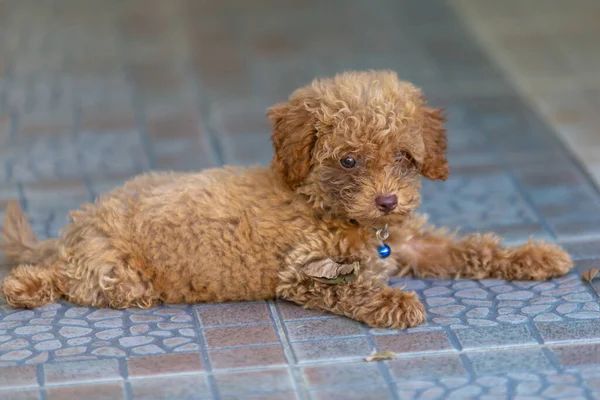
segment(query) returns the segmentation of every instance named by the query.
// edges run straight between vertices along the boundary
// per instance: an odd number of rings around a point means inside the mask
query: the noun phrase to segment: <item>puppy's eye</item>
[[[346,157],[340,160],[340,164],[345,168],[350,169],[355,167],[356,165],[356,161],[354,158],[350,157]]]

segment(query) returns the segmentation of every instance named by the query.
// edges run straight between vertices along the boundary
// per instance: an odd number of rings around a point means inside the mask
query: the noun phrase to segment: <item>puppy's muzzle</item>
[[[394,210],[397,206],[398,204],[398,199],[396,195],[390,195],[388,196],[380,196],[376,197],[375,202],[376,205],[379,210],[383,212],[390,212]]]

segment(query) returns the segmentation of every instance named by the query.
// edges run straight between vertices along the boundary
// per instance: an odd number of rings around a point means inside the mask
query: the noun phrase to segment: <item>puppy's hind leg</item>
[[[107,307],[120,309],[132,307],[147,308],[154,306],[159,302],[158,296],[154,290],[152,283],[137,270],[118,258],[114,258],[105,256],[103,258],[78,260],[76,265],[69,270],[69,281],[65,296],[67,300],[77,304],[100,307]]]
[[[511,280],[543,280],[566,274],[574,266],[568,254],[556,245],[549,243],[530,241],[521,246],[513,247],[502,246],[500,238],[492,234],[471,234],[458,239],[448,235],[442,230],[427,229],[420,232],[411,240],[401,243],[392,244],[392,254],[400,266],[404,266],[413,271],[415,276],[422,278],[463,278],[480,279],[493,278]]]
[[[21,265],[14,268],[3,280],[0,290],[10,305],[16,308],[35,308],[58,301],[62,295],[62,279],[60,274],[59,267],[56,263],[46,265]]]

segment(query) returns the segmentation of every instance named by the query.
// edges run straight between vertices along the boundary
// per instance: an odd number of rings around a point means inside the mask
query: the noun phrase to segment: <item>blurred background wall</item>
[[[482,0],[116,0],[1,0],[0,9],[0,203],[17,196],[38,222],[38,230],[52,234],[63,224],[65,212],[147,169],[196,169],[227,164],[268,163],[272,153],[265,110],[317,76],[328,76],[347,69],[390,68],[422,88],[432,103],[447,108],[451,159],[454,179],[510,170],[540,179],[572,182],[571,154],[563,151],[565,142],[584,165],[584,174],[600,175],[600,78],[600,50],[600,2],[593,0],[560,1]],[[447,223],[464,222],[463,214],[436,212],[433,206],[427,210]],[[508,193],[506,180],[494,186],[502,194]],[[474,226],[485,217],[470,210]],[[428,184],[432,197],[444,190]],[[507,223],[504,215],[492,223]],[[550,164],[557,170],[550,173],[545,167]]]

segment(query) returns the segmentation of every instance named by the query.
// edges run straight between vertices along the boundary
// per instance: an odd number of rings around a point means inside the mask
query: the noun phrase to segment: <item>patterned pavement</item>
[[[447,108],[452,176],[446,183],[425,182],[423,211],[436,223],[467,231],[494,230],[514,244],[531,237],[563,243],[576,260],[577,270],[567,276],[547,282],[401,280],[393,283],[416,291],[428,309],[427,324],[405,331],[373,329],[343,318],[300,308],[286,302],[269,302],[159,307],[151,310],[101,310],[60,303],[32,311],[14,310],[0,302],[0,399],[411,399],[600,398],[600,283],[581,281],[580,272],[600,266],[600,192],[588,173],[490,55],[456,13],[453,2],[406,0],[253,1],[153,0],[11,0],[0,2],[0,210],[10,198],[19,198],[40,237],[55,236],[64,225],[69,210],[141,172],[152,169],[192,170],[225,164],[267,164],[272,154],[264,110],[313,78],[347,69],[392,68],[424,89],[433,103]],[[396,360],[367,363],[362,360],[374,349],[394,351]],[[10,267],[0,264],[0,277]]]

